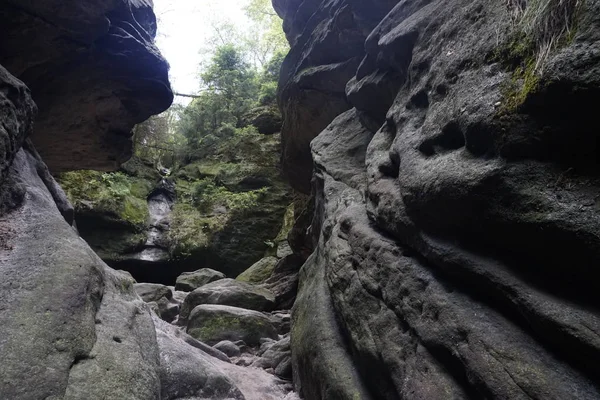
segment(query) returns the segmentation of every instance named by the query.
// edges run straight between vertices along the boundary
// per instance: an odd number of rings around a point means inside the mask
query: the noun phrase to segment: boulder
[[[224,354],[192,338],[175,327],[155,318],[156,334],[161,360],[160,374],[162,386],[160,398],[168,400],[188,399],[241,400],[277,400],[284,399],[297,400],[291,389],[285,382],[258,368],[244,368],[230,363]]]
[[[149,303],[150,308],[162,319],[168,322],[172,322],[176,318],[179,313],[180,307],[180,302],[174,299],[172,290],[168,287],[160,284],[144,283],[135,283],[134,288],[135,292],[141,297],[144,302]]]
[[[199,340],[208,344],[215,344],[224,340],[234,341],[241,340],[251,346],[259,345],[262,338],[277,338],[277,331],[267,316],[261,312],[235,307],[220,305],[204,304],[194,308],[189,318],[189,322],[187,326],[187,333]]]
[[[164,296],[157,301],[155,301],[148,303],[153,312],[157,315],[163,320],[167,322],[173,322],[177,317],[179,313],[181,306],[180,304],[172,299],[166,299]]]
[[[235,357],[240,355],[241,353],[240,347],[233,343],[233,342],[226,340],[224,340],[214,345],[213,348],[217,349],[225,354],[229,357]]]
[[[173,298],[173,293],[169,287],[160,284],[146,283],[135,283],[134,288],[135,292],[146,302],[156,302],[162,298],[171,299]]]
[[[291,316],[289,312],[281,311],[276,311],[271,313],[271,320],[274,325],[277,329],[279,334],[284,335],[290,333],[291,323]]]
[[[218,280],[222,279],[226,277],[222,272],[216,271],[208,268],[204,268],[191,272],[184,272],[178,277],[176,281],[175,290],[180,291],[190,292],[202,286],[212,282]]]
[[[285,240],[278,243],[277,248],[276,256],[280,259],[288,256],[294,253],[293,252],[293,251],[287,240]]]
[[[179,319],[179,323],[184,325],[193,309],[197,306],[203,304],[214,304],[241,307],[251,310],[264,311],[271,311],[275,304],[273,295],[269,290],[252,285],[244,282],[241,282],[228,278],[210,283],[199,288],[190,293],[185,299],[181,311]]]
[[[242,400],[246,399],[235,383],[217,366],[219,361],[200,349],[192,347],[175,329],[159,320],[155,320],[157,341],[159,345],[162,369],[160,374],[162,385],[160,399],[174,400],[183,398],[220,399],[229,399]]]
[[[271,276],[271,274],[277,264],[278,260],[276,257],[265,257],[254,264],[249,268],[236,277],[236,280],[253,284],[257,284],[262,283]]]

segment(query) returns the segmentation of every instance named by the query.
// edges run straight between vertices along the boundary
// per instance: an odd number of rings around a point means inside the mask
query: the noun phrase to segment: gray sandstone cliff
[[[292,47],[282,69],[278,98],[283,112],[283,165],[295,187],[314,196],[315,211],[307,236],[315,248],[301,270],[299,295],[293,311],[292,340],[295,384],[306,399],[599,399],[600,326],[597,267],[600,263],[600,182],[598,178],[598,130],[593,126],[600,101],[600,1],[576,2],[533,1],[527,2],[416,0],[367,2],[355,0],[308,1],[274,0]],[[554,14],[544,15],[543,5]],[[544,45],[555,43],[547,53]]]
[[[194,399],[258,398],[243,394],[237,387],[245,377],[232,365],[215,366],[218,362],[191,338],[185,339],[198,347],[191,347],[174,331],[152,316],[150,309],[134,291],[133,280],[128,274],[111,269],[94,253],[73,227],[73,210],[61,188],[56,184],[45,161],[53,172],[75,168],[113,169],[128,157],[131,150],[130,132],[133,125],[168,107],[172,100],[167,74],[168,66],[154,45],[155,18],[148,0],[87,1],[46,1],[0,2],[0,5],[0,162],[0,377],[0,398],[13,400],[104,399]]]

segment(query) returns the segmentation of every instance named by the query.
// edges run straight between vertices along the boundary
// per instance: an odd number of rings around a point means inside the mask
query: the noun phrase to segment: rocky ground
[[[221,374],[221,379],[210,377],[208,384],[202,387],[202,393],[212,399],[231,398],[264,400],[299,399],[293,391],[291,361],[290,334],[290,309],[282,309],[274,294],[265,283],[273,269],[263,262],[253,267],[254,272],[264,265],[268,271],[263,273],[264,279],[248,283],[241,279],[234,280],[215,270],[205,269],[183,274],[178,278],[176,286],[147,283],[134,283],[134,290],[150,307],[156,315],[154,319],[161,355],[171,366],[169,381],[173,385],[167,389],[167,398],[175,394],[179,399],[187,395],[198,396],[192,383],[209,374]],[[180,352],[188,355],[182,360],[172,360]],[[160,339],[167,335],[171,340],[162,347]],[[212,364],[213,371],[206,371],[206,363]],[[201,369],[202,377],[196,376]],[[190,393],[184,393],[189,386]]]

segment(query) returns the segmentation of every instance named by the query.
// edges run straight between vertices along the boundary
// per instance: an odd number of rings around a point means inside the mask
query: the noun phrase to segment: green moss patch
[[[93,210],[97,213],[106,214],[134,226],[143,227],[148,217],[148,210],[146,197],[151,188],[151,183],[142,179],[129,176],[121,172],[109,173],[104,173],[96,171],[76,171],[62,174],[57,178],[78,213]]]

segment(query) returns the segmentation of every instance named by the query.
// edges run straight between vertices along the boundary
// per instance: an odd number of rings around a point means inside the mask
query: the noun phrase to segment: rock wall
[[[597,265],[600,261],[600,181],[598,177],[598,133],[592,121],[600,100],[600,2],[593,0],[575,3],[544,1],[521,2],[420,0],[362,2],[353,0],[309,1],[274,0],[292,48],[282,69],[278,99],[284,115],[283,161],[293,186],[314,196],[313,222],[305,235],[315,248],[301,270],[299,294],[292,315],[292,345],[295,385],[306,399],[529,399],[599,399],[600,371],[594,361],[600,356]],[[544,13],[540,4],[548,6],[557,20]]]
[[[53,172],[77,169],[114,170],[131,156],[131,130],[134,125],[167,108],[171,103],[173,98],[167,78],[168,66],[155,46],[156,21],[150,0],[115,0],[111,1],[91,0],[83,2],[50,0],[35,1],[5,0],[0,5],[0,23],[3,33],[0,39],[0,64],[28,86],[40,111],[31,138],[47,164]]]
[[[130,275],[110,269],[90,248],[73,227],[73,209],[61,188],[57,185],[44,161],[55,171],[73,168],[113,168],[131,152],[130,133],[133,124],[167,107],[172,98],[167,75],[168,66],[154,46],[155,21],[150,2],[145,0],[85,1],[7,1],[0,3],[0,22],[3,30],[0,40],[0,111],[0,334],[0,398],[13,400],[66,399],[178,399],[182,398],[241,399],[274,399],[284,397],[278,381],[263,371],[249,371],[231,364],[226,356],[198,342],[152,316],[150,309],[134,291],[134,282]]]

